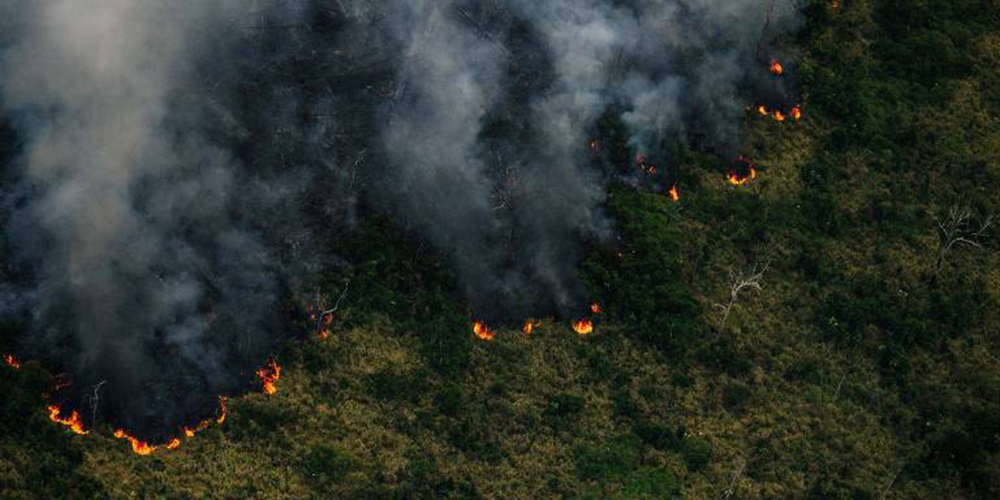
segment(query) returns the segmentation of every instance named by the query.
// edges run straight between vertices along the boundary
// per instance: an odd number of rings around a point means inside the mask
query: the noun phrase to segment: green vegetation
[[[978,217],[1000,212],[1000,8],[996,0],[842,0],[839,11],[818,0],[810,2],[800,43],[805,119],[796,125],[746,117],[745,151],[761,169],[761,177],[744,187],[728,186],[717,161],[697,152],[683,151],[680,204],[661,196],[617,187],[606,205],[615,220],[622,244],[594,246],[583,265],[584,280],[605,309],[592,336],[578,337],[565,323],[545,318],[531,336],[502,329],[494,342],[475,341],[452,278],[435,256],[411,243],[386,220],[371,222],[337,247],[352,265],[323,277],[321,292],[334,300],[350,284],[329,340],[308,339],[277,354],[284,368],[277,396],[253,394],[230,401],[228,419],[174,450],[139,458],[104,428],[85,436],[67,435],[46,420],[43,395],[49,376],[34,362],[16,372],[0,365],[0,495],[4,498],[64,497],[263,498],[722,498],[759,499],[1000,499],[1000,231],[989,232],[978,249],[967,246],[950,252],[938,273],[939,223],[952,205],[966,206]],[[724,325],[717,306],[729,298],[729,268],[741,269],[769,259],[761,290],[742,294]],[[600,127],[611,137],[622,125],[605,116]]]

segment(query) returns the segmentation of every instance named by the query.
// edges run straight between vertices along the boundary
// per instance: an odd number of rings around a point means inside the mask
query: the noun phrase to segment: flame
[[[795,121],[799,121],[801,119],[802,115],[801,107],[799,106],[795,106],[790,112],[792,117]]]
[[[169,449],[176,449],[180,446],[181,442],[179,438],[173,438],[167,445],[168,450]]]
[[[186,438],[193,438],[195,435],[195,430],[192,429],[184,426],[183,431]]]
[[[781,111],[775,110],[773,116],[776,121],[780,122],[784,122],[786,118],[784,114]]]
[[[758,113],[762,116],[768,116],[769,114],[767,107],[763,105],[760,105],[756,108]]]
[[[595,314],[598,314],[602,312],[601,306],[597,302],[593,302],[590,306],[591,312]]]
[[[528,319],[530,320],[526,320],[522,328],[523,333],[528,334],[532,334],[534,329],[539,326],[540,326],[541,322],[533,319]]]
[[[596,154],[599,152],[600,148],[601,145],[599,140],[597,139],[592,139],[588,144],[591,151],[591,153]]]
[[[158,447],[145,442],[131,436],[123,429],[116,429],[113,434],[115,438],[124,439],[128,440],[134,453],[141,455],[151,455]]]
[[[670,188],[668,192],[668,195],[670,199],[676,202],[680,200],[678,188],[676,185]]]
[[[581,335],[585,335],[589,334],[593,332],[593,323],[589,320],[586,319],[578,321],[572,323],[572,327],[574,331]]]
[[[737,160],[738,163],[744,166],[745,173],[741,173],[741,169],[737,166],[734,166],[731,170],[728,179],[729,183],[736,186],[744,185],[757,177],[756,169],[751,162],[741,155]]]
[[[21,368],[21,364],[14,355],[4,355],[4,361],[7,365],[16,370]]]
[[[216,419],[217,424],[222,424],[225,420],[227,415],[226,398],[225,396],[219,396],[220,411],[220,415]]]
[[[477,338],[481,340],[488,341],[492,341],[495,337],[495,333],[491,331],[489,327],[482,322],[476,321],[473,325],[473,331]]]
[[[773,59],[770,66],[771,73],[775,75],[783,75],[784,69],[781,63]]]
[[[73,432],[79,435],[84,435],[90,432],[85,430],[79,413],[75,410],[72,411],[69,416],[65,418],[60,416],[61,412],[60,407],[53,405],[48,406],[50,420],[68,427]]]
[[[650,176],[656,175],[657,172],[657,168],[654,166],[649,166],[647,172]]]
[[[275,384],[280,377],[281,368],[273,358],[270,358],[264,367],[263,367],[256,372],[262,383],[264,392],[269,395],[273,395],[277,393],[277,388]],[[224,409],[224,404],[222,406]]]
[[[323,314],[321,326],[317,335],[321,340],[325,340],[329,338],[330,334],[330,329],[333,322],[334,318],[332,313]]]

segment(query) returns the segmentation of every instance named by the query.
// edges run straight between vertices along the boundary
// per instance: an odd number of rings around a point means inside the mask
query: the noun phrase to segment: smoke
[[[601,212],[608,184],[633,176],[628,167],[594,160],[587,145],[601,116],[613,115],[625,125],[633,152],[657,155],[663,141],[682,141],[731,159],[739,146],[739,127],[748,104],[786,105],[796,92],[766,71],[769,57],[788,57],[777,44],[796,21],[791,3],[754,0],[394,1],[385,2],[312,0],[136,2],[125,0],[55,0],[47,2],[14,1],[0,8],[0,122],[7,121],[17,139],[7,146],[0,208],[6,235],[1,314],[20,317],[29,327],[23,350],[57,361],[73,376],[72,404],[79,406],[103,380],[100,414],[142,437],[159,438],[213,409],[216,395],[243,391],[268,352],[288,334],[284,303],[316,270],[339,263],[329,235],[348,230],[369,213],[389,211],[417,238],[426,240],[452,265],[472,313],[490,322],[551,313],[574,317],[589,301],[575,273],[582,243],[611,236],[614,224]]]

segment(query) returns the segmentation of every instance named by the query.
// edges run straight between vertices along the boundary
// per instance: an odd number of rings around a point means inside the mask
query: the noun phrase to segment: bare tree
[[[752,290],[761,291],[762,287],[761,283],[763,276],[769,268],[770,261],[764,261],[762,264],[759,260],[748,269],[737,270],[730,267],[729,274],[730,278],[729,283],[729,301],[725,304],[714,304],[723,311],[723,315],[720,329],[725,326],[732,309],[741,294],[745,291]]]
[[[319,338],[324,339],[329,336],[329,327],[332,322],[334,314],[338,311],[343,300],[346,296],[349,290],[350,280],[348,279],[339,297],[331,308],[327,308],[325,300],[321,293],[317,292],[315,301],[317,314],[316,315],[316,322],[315,333]]]
[[[96,426],[96,416],[99,406],[100,399],[99,394],[99,390],[107,381],[103,380],[94,386],[92,394],[84,396],[84,402],[90,405],[92,413],[91,425]]]
[[[938,222],[940,242],[935,269],[934,278],[936,279],[943,265],[946,255],[953,249],[962,245],[978,248],[982,248],[982,239],[993,222],[993,215],[991,214],[981,219],[973,219],[972,211],[967,207],[961,207],[956,204],[951,207],[946,219]]]
[[[734,472],[730,483],[728,487],[724,493],[723,500],[729,500],[733,495],[735,493],[738,482],[744,471],[746,466],[746,462],[744,460]]]

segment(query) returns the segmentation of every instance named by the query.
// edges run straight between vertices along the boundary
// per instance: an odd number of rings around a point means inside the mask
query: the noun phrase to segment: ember
[[[775,75],[783,75],[784,69],[781,63],[773,59],[770,66],[771,73]]]
[[[593,332],[593,325],[592,321],[584,319],[579,321],[573,322],[572,327],[574,331],[581,335],[585,335],[589,334]]]
[[[597,314],[601,313],[602,311],[601,306],[596,302],[595,302],[591,304],[590,308],[592,313]]]
[[[674,201],[679,201],[679,193],[677,185],[673,186],[669,189],[668,194],[669,198]]]
[[[72,411],[68,417],[62,417],[60,407],[53,405],[48,406],[50,420],[54,422],[59,423],[69,428],[73,432],[79,435],[84,435],[89,433],[89,431],[84,430],[82,420],[79,413],[75,410]]]
[[[481,340],[488,341],[492,341],[495,337],[495,333],[492,332],[488,326],[481,322],[477,321],[473,325],[473,331],[477,338]]]
[[[5,364],[16,370],[21,368],[21,364],[14,355],[5,355],[4,360]]]
[[[275,360],[272,357],[263,367],[256,372],[262,383],[263,389],[266,394],[271,395],[276,394],[278,389],[275,384],[280,377],[281,368]],[[222,417],[224,420],[224,412]],[[223,403],[223,409],[225,408]]]

